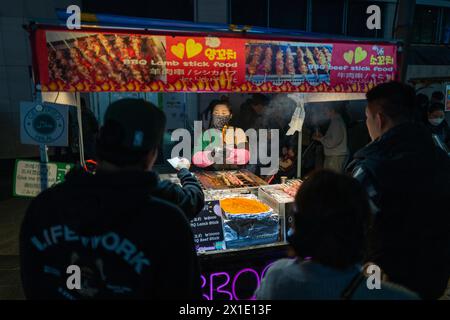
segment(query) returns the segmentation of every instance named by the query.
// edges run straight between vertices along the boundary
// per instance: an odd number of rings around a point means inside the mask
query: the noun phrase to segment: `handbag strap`
[[[352,279],[348,286],[342,291],[341,296],[341,300],[350,300],[356,290],[362,282],[362,281],[366,279],[366,275],[362,272],[358,272]]]

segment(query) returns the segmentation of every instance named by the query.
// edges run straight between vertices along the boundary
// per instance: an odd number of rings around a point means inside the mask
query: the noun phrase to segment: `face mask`
[[[438,126],[443,122],[444,118],[431,118],[427,120],[429,121],[431,125],[436,126]]]
[[[226,125],[227,125],[231,118],[231,117],[229,114],[228,116],[214,115],[212,121],[213,119],[212,123],[213,127],[217,129],[221,129]]]

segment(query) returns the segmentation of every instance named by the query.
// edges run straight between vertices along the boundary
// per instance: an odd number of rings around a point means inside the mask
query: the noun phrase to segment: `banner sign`
[[[218,200],[214,201],[207,201],[203,209],[195,218],[190,221],[192,231],[194,235],[194,240],[197,252],[225,249],[223,224],[222,221],[220,205]]]
[[[185,36],[168,36],[141,34],[130,34],[107,32],[93,32],[37,29],[35,36],[35,50],[39,79],[43,91],[70,91],[91,92],[110,91],[129,92],[138,91],[171,92],[365,92],[377,84],[394,79],[397,71],[396,45],[390,44],[366,44],[350,42],[328,42],[272,41],[241,38]]]

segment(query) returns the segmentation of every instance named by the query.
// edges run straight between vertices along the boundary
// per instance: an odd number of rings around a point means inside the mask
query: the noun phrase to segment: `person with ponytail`
[[[263,278],[260,286],[256,293],[256,298],[260,300],[312,300],[338,299],[373,300],[402,300],[419,299],[415,293],[397,285],[382,281],[380,271],[379,288],[369,288],[368,283],[373,284],[373,281],[368,281],[363,266],[371,213],[368,198],[364,189],[354,178],[328,170],[322,170],[314,173],[302,184],[295,198],[296,210],[294,216],[294,232],[289,238],[293,259],[281,259],[272,264]]]

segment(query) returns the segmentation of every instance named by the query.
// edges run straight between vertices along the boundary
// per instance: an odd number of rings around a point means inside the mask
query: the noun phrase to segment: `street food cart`
[[[210,93],[243,94],[257,93],[276,94],[301,93],[303,102],[363,99],[366,92],[378,83],[393,80],[397,72],[397,48],[395,44],[293,36],[254,34],[250,32],[186,31],[151,28],[102,27],[85,25],[79,30],[69,30],[63,26],[33,24],[30,28],[36,88],[40,93],[57,92],[73,93],[79,102],[79,93],[145,93],[162,95],[174,93],[186,93],[191,96]],[[288,236],[292,231],[292,208],[295,194],[302,182],[298,177],[274,185],[244,168],[225,171],[200,171],[194,172],[205,191],[206,207],[191,223],[202,267],[202,284],[204,299],[251,299],[265,272],[272,262],[287,255]],[[178,182],[175,173],[164,173],[161,178]],[[301,142],[297,158],[301,158]],[[170,235],[169,222],[167,231]]]

